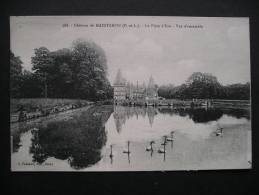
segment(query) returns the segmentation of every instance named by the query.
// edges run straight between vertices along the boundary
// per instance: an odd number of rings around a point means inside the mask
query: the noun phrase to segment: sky
[[[53,51],[64,48],[71,48],[73,41],[79,38],[91,41],[102,47],[106,54],[108,69],[108,78],[113,84],[118,69],[121,69],[123,75],[128,81],[132,82],[147,83],[150,76],[152,75],[157,85],[169,84],[178,85],[184,83],[193,72],[203,72],[210,73],[217,77],[219,82],[225,85],[229,84],[250,82],[250,59],[249,18],[181,17],[129,16],[15,16],[10,17],[10,30],[11,34],[10,39],[11,49],[14,54],[20,57],[23,62],[23,67],[28,70],[31,70],[31,58],[34,54],[34,49],[44,46]],[[108,26],[98,27],[90,27],[90,24],[120,24],[120,27],[112,27]],[[184,28],[187,26],[197,26],[201,28]],[[130,23],[139,27],[129,27]],[[166,23],[167,28],[161,26]],[[65,28],[63,24],[69,24]],[[81,24],[80,28],[77,24]],[[126,28],[123,24],[127,24]]]

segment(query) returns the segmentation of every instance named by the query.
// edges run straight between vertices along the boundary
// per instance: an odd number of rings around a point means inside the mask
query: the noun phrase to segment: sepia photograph
[[[184,17],[162,16],[10,16],[10,115],[11,171],[69,171],[76,172],[151,171],[227,170],[252,168],[251,90],[249,17]]]

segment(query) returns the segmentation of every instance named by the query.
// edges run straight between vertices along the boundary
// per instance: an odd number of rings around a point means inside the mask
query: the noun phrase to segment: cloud
[[[194,59],[184,59],[179,61],[178,60],[177,65],[178,67],[188,69],[197,69],[199,66],[200,68],[202,63],[198,60]]]
[[[151,39],[145,39],[140,42],[140,43],[136,45],[134,50],[132,51],[136,53],[136,56],[138,56],[140,55],[144,57],[150,57],[152,58],[157,57],[161,57],[163,53],[163,48],[153,40]]]
[[[73,40],[77,38],[81,37],[87,40],[92,40],[102,47],[107,55],[109,78],[112,83],[119,67],[125,72],[127,79],[135,82],[136,78],[139,82],[152,74],[157,84],[164,84],[168,83],[179,84],[183,83],[193,71],[209,72],[218,77],[219,81],[226,84],[238,82],[245,82],[250,80],[249,63],[250,65],[249,35],[248,20],[241,19],[195,18],[159,18],[159,22],[198,22],[204,24],[204,29],[200,30],[160,29],[131,29],[109,28],[62,28],[62,24],[67,23],[72,24],[77,23],[81,24],[92,23],[107,23],[111,22],[118,23],[141,23],[141,21],[147,23],[153,22],[158,19],[146,17],[141,19],[141,17],[92,17],[16,17],[11,20],[11,49],[16,55],[21,56],[25,68],[30,69],[31,67],[30,61],[34,52],[33,49],[41,46],[45,46],[52,51],[58,49],[70,47]]]
[[[126,69],[124,72],[125,77],[129,79],[130,81],[135,83],[135,85],[138,80],[139,84],[142,84],[143,82],[147,83],[148,82],[148,78],[152,75],[151,74],[150,68],[149,70],[147,66],[138,66],[134,69]]]
[[[125,32],[127,33],[119,34],[116,36],[109,42],[103,45],[105,49],[109,61],[109,65],[111,65],[109,69],[110,76],[109,76],[111,80],[114,80],[116,73],[119,68],[123,71],[123,73],[127,80],[134,82],[138,81],[142,83],[143,81],[147,82],[147,80],[150,76],[152,71],[156,71],[163,55],[163,50],[162,46],[157,43],[152,39],[140,37],[140,36],[132,32]]]
[[[125,33],[120,34],[115,37],[112,41],[112,44],[127,45],[132,45],[137,44],[140,40],[140,38],[134,33],[129,32],[125,32]]]

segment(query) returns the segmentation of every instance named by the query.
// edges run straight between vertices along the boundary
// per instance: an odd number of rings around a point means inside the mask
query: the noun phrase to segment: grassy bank
[[[18,111],[21,107],[28,112],[33,112],[37,110],[38,109],[44,109],[42,110],[48,109],[55,108],[53,107],[59,106],[72,105],[70,104],[77,105],[86,104],[86,105],[91,103],[90,101],[77,99],[68,99],[50,98],[26,98],[22,99],[10,99],[10,113],[14,113]]]

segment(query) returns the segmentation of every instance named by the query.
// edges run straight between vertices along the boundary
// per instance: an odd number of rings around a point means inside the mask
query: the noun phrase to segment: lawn
[[[54,106],[59,106],[73,104],[83,104],[81,103],[87,104],[91,103],[91,102],[87,100],[75,99],[69,99],[51,98],[24,98],[22,99],[10,99],[10,113],[14,113],[18,111],[18,110],[21,106],[28,112],[32,112],[36,110],[38,108],[46,109],[56,107]]]

